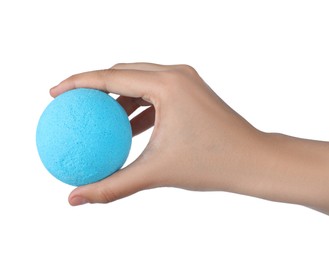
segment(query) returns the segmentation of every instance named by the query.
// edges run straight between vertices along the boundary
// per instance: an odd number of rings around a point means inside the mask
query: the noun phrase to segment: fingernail
[[[56,87],[57,86],[50,88],[49,93],[52,94],[52,92]]]
[[[79,196],[75,196],[77,197],[74,197],[70,199],[70,203],[72,206],[76,206],[81,205],[88,203],[87,199],[84,198]]]

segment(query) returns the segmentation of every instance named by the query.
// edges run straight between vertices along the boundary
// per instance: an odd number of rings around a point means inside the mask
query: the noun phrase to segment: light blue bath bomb
[[[83,88],[69,91],[60,95],[49,104],[41,116],[37,127],[36,140],[38,152],[42,162],[49,172],[55,177],[65,183],[76,186],[80,186],[98,181],[112,174],[121,168],[128,156],[130,150],[132,139],[132,133],[130,123],[126,113],[122,107],[111,97],[105,93],[94,89],[81,89]]]

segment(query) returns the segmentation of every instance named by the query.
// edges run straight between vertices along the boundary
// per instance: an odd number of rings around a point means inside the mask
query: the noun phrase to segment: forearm
[[[329,143],[296,138],[279,134],[264,134],[262,143],[259,147],[259,161],[254,164],[252,162],[249,168],[244,169],[249,173],[250,180],[245,182],[247,184],[244,188],[240,183],[236,186],[244,194],[271,200],[303,205],[323,212],[329,215]]]

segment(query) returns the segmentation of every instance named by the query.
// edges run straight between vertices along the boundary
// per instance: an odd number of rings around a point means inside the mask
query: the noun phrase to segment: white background
[[[328,104],[329,68],[329,6],[328,1],[154,1],[8,1],[0,1],[0,150],[1,154],[0,173],[0,259],[329,259],[329,216],[299,206],[276,203],[238,195],[219,192],[204,193],[165,188],[141,192],[135,195],[108,205],[89,205],[72,208],[67,202],[67,197],[72,188],[56,180],[45,170],[38,157],[35,142],[35,132],[38,119],[46,105],[52,100],[47,90],[71,74],[84,71],[107,68],[118,62],[148,61],[165,64],[186,63],[195,67],[203,78],[227,103],[259,129],[319,140],[329,140]],[[146,145],[151,131],[135,138],[128,162],[134,160]]]

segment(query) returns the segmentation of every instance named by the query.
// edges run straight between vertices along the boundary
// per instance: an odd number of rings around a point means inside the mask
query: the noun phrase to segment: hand
[[[121,95],[118,100],[129,115],[141,105],[151,105],[146,110],[131,120],[134,136],[154,125],[154,129],[150,140],[145,150],[135,162],[111,176],[99,182],[77,188],[70,196],[70,204],[75,205],[83,203],[110,202],[142,190],[156,187],[167,186],[176,187],[193,190],[224,190],[229,184],[229,180],[237,174],[237,166],[248,163],[260,133],[231,109],[210,89],[193,68],[185,65],[171,66],[165,66],[153,64],[139,63],[135,64],[119,64],[107,70],[88,72],[72,76],[62,82],[50,91],[53,97],[74,88],[90,87]]]
[[[147,109],[131,120],[133,134],[137,135],[154,125],[153,133],[145,150],[133,163],[102,181],[77,188],[70,194],[69,201],[72,206],[87,203],[105,203],[114,201],[145,189],[167,186],[199,191],[228,191],[267,199],[304,205],[328,213],[329,209],[329,177],[327,173],[329,169],[329,143],[300,139],[277,134],[267,134],[256,129],[221,100],[202,79],[194,69],[185,65],[166,66],[146,63],[136,63],[134,64],[118,64],[109,69],[78,74],[70,77],[51,89],[50,93],[54,97],[73,88],[93,88],[120,95],[118,101],[130,116],[140,105],[149,105]]]

